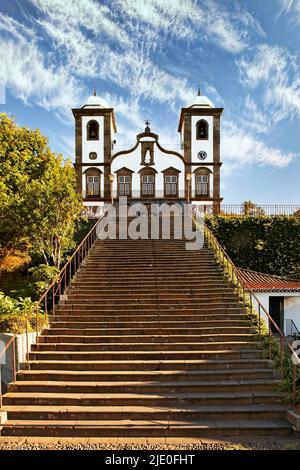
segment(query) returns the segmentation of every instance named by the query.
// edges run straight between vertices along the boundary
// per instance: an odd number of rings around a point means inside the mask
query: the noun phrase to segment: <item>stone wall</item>
[[[1,356],[0,361],[0,366],[2,391],[5,392],[8,383],[13,380],[13,345],[11,344],[6,352]],[[15,336],[15,349],[16,367],[16,371],[20,370],[23,364],[26,360],[27,348],[26,333]],[[0,333],[0,351],[2,351],[4,346],[9,342],[13,335],[8,333]],[[29,352],[31,345],[36,341],[36,333],[28,333],[28,340]]]

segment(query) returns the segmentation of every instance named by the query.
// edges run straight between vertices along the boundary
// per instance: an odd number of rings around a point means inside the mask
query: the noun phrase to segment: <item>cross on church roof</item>
[[[145,132],[150,132],[150,121],[148,120],[145,121],[146,129],[145,127]]]

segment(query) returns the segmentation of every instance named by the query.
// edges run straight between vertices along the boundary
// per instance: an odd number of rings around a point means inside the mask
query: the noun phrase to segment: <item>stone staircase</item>
[[[24,436],[111,437],[201,436],[206,437],[288,434],[292,431],[285,418],[286,408],[282,403],[282,395],[278,390],[279,378],[270,361],[263,358],[261,347],[247,318],[232,289],[227,285],[214,261],[212,252],[206,247],[199,251],[185,251],[185,240],[161,240],[116,240],[98,241],[74,279],[66,300],[59,307],[49,329],[45,330],[29,355],[29,361],[17,375],[17,381],[9,385],[8,393],[2,399],[9,417],[2,430],[2,435]]]

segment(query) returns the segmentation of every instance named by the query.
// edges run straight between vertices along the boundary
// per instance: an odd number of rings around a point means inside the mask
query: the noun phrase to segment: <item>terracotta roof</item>
[[[244,269],[240,268],[239,271],[244,282],[248,287],[255,291],[268,292],[268,291],[279,292],[300,292],[300,280],[288,280],[282,277],[273,275],[266,274]]]

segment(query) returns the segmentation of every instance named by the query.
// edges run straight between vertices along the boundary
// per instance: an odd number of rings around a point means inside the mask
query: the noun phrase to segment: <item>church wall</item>
[[[191,124],[192,130],[192,146],[191,151],[192,155],[191,156],[193,162],[198,161],[198,152],[203,151],[207,152],[207,161],[212,162],[213,160],[213,116],[204,116],[192,116],[192,120]],[[196,140],[196,123],[202,119],[207,121],[209,125],[209,140]]]
[[[155,146],[154,149],[154,160],[155,164],[150,166],[157,171],[155,181],[156,197],[163,197],[164,183],[163,175],[162,171],[171,166],[177,169],[181,172],[179,175],[179,197],[184,197],[184,165],[180,158],[175,155],[169,155],[162,152]],[[141,160],[141,145],[133,152],[126,155],[121,155],[114,160],[111,166],[111,171],[114,175],[119,168],[125,167],[133,171],[132,178],[132,193],[133,197],[140,197],[140,175],[138,172],[146,166],[140,164]],[[114,185],[114,190],[115,196],[117,189],[117,179],[115,176]]]
[[[104,159],[104,116],[83,116],[82,119],[82,163],[103,163]],[[94,140],[88,141],[87,138],[87,125],[90,120],[96,120],[99,124],[99,141]],[[89,160],[89,152],[97,152],[97,160]]]

